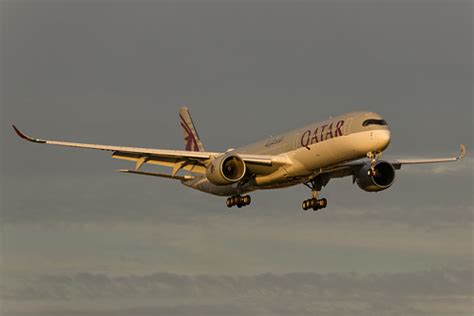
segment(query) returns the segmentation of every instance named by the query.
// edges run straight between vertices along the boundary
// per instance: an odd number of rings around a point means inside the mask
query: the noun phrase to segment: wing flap
[[[137,171],[135,170],[119,169],[121,170],[117,170],[118,172],[135,174],[139,175],[143,175],[159,177],[165,178],[178,180],[183,181],[190,180],[194,179],[194,177],[190,175],[181,176],[156,173],[148,172]]]
[[[173,168],[180,164],[184,161],[185,163],[178,169],[183,169],[187,171],[203,174],[207,173],[205,165],[202,161],[191,159],[190,160],[176,157],[174,158],[166,157],[162,157],[150,155],[145,157],[144,163],[162,166]],[[129,161],[137,163],[143,161],[144,156],[139,154],[120,152],[113,152],[112,158]],[[135,170],[138,170],[141,165],[137,166],[137,164]]]

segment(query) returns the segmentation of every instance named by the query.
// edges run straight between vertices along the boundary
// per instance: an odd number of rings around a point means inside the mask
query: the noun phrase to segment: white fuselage
[[[257,154],[278,156],[279,160],[287,162],[282,166],[261,166],[258,172],[259,176],[244,184],[235,184],[220,186],[215,185],[209,182],[205,175],[196,177],[192,180],[182,181],[185,185],[204,192],[217,195],[226,196],[244,193],[260,189],[266,189],[286,187],[304,182],[305,177],[310,177],[318,173],[321,169],[330,167],[345,162],[359,159],[364,157],[370,152],[381,152],[386,149],[390,142],[390,132],[387,125],[374,125],[362,126],[363,122],[369,119],[382,119],[381,115],[371,112],[352,112],[317,123],[231,151],[236,154]]]

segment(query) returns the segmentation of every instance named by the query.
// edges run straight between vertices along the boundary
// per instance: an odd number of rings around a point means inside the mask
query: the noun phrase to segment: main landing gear
[[[249,205],[251,202],[251,197],[248,195],[243,196],[239,195],[234,196],[230,197],[229,197],[226,202],[227,207],[230,208],[234,206],[236,206],[239,208]]]
[[[318,199],[318,196],[319,192],[322,188],[324,186],[329,182],[329,178],[324,178],[316,177],[315,179],[309,182],[304,184],[311,189],[312,197],[313,198],[303,201],[302,205],[302,209],[305,211],[311,209],[314,211],[317,211],[326,207],[328,203],[326,198]]]
[[[327,205],[327,199],[323,198],[323,199],[312,198],[304,201],[303,200],[302,207],[304,211],[305,211],[309,209],[313,209],[315,211],[325,208]]]

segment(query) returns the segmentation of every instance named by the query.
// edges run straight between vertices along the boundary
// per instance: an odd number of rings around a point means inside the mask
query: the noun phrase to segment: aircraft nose
[[[374,136],[375,136],[376,141],[377,143],[377,147],[382,151],[387,148],[390,143],[391,138],[390,135],[390,131],[388,130],[377,130]]]

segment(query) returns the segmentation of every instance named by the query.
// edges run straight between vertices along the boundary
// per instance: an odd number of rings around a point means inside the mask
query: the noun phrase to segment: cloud
[[[325,315],[381,315],[416,315],[435,310],[441,314],[451,308],[457,307],[467,315],[471,299],[474,295],[472,270],[443,268],[416,272],[369,274],[347,273],[295,273],[279,274],[267,273],[247,276],[213,275],[184,275],[169,273],[156,273],[144,275],[130,275],[114,276],[106,274],[78,273],[71,275],[44,275],[34,278],[23,278],[13,287],[3,289],[2,298],[8,302],[28,305],[36,302],[43,307],[50,305],[50,315],[56,315],[53,307],[64,306],[70,303],[69,309],[76,312],[70,315],[108,315],[112,313],[109,306],[106,310],[97,307],[101,301],[116,300],[117,304],[116,308],[122,313],[135,311],[134,315],[209,315],[243,315],[247,314],[264,315],[312,314]],[[73,305],[85,301],[90,301],[86,308]],[[132,305],[141,306],[134,309]]]
[[[336,298],[377,295],[402,297],[421,296],[466,296],[473,295],[473,275],[470,269],[457,269],[441,268],[415,272],[370,274],[348,273],[309,273],[302,272],[282,274],[266,273],[248,276],[212,275],[185,275],[170,273],[157,273],[142,275],[113,276],[108,274],[83,272],[70,275],[45,275],[17,280],[20,284],[13,288],[8,288],[2,293],[2,297],[8,299],[28,300],[43,299],[68,300],[73,298],[90,299],[121,298],[173,298],[178,296],[183,298],[226,297],[276,296],[284,294],[291,296],[315,296],[319,298]]]

